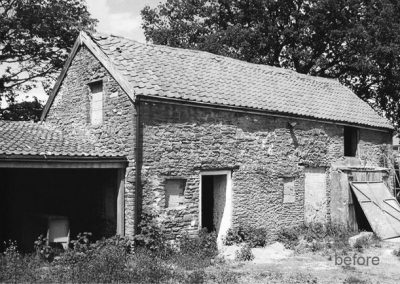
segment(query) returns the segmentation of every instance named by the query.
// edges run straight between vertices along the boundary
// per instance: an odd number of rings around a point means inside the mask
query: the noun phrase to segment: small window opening
[[[344,127],[344,156],[353,157],[355,157],[357,152],[357,148],[359,140],[358,130],[357,128],[349,127]]]
[[[294,203],[295,201],[295,186],[294,179],[292,178],[284,178],[284,184],[283,199],[283,203]]]
[[[97,81],[89,84],[91,94],[90,111],[90,120],[92,125],[97,125],[102,124],[103,120],[103,85],[102,81]]]
[[[168,208],[175,208],[184,205],[184,192],[186,184],[186,180],[184,179],[170,179],[172,180],[167,180],[165,186],[165,207]]]

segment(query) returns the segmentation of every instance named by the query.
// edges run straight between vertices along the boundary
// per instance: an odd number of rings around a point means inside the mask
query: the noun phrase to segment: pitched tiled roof
[[[98,34],[90,34],[91,39],[106,55],[111,63],[130,84],[136,95],[143,95],[184,100],[195,102],[246,108],[279,113],[375,127],[393,129],[387,119],[381,117],[366,103],[359,98],[349,89],[336,80],[300,74],[290,70],[245,62],[205,52],[140,43],[121,37]]]
[[[117,153],[106,151],[93,143],[87,136],[83,135],[73,134],[64,132],[53,125],[48,123],[38,123],[19,121],[0,121],[0,156],[5,155],[59,156],[94,157],[118,157]]]

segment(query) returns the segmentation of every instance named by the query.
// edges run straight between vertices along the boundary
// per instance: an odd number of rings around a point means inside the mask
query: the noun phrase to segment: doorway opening
[[[359,142],[359,133],[357,128],[349,127],[344,127],[344,156],[351,157],[356,157],[358,144]]]
[[[352,198],[353,202],[354,208],[355,221],[357,225],[357,230],[360,231],[365,231],[372,232],[372,228],[363,210],[362,209],[360,204],[355,195],[353,191],[351,191]]]
[[[218,240],[222,242],[222,237],[225,235],[231,224],[232,215],[231,188],[231,171],[218,171],[216,172],[205,172],[201,173],[200,197],[200,228],[205,228],[209,232],[216,231],[218,236]]]

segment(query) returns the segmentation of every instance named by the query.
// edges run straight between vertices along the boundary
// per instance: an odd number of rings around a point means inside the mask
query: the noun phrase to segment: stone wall
[[[141,174],[141,202],[143,211],[154,209],[160,213],[168,235],[172,238],[186,230],[194,235],[199,227],[199,198],[200,172],[208,170],[231,169],[233,186],[233,225],[249,225],[267,228],[273,236],[279,227],[301,224],[304,219],[304,167],[315,167],[324,169],[327,174],[327,200],[328,204],[327,221],[330,217],[330,184],[329,175],[331,163],[343,157],[343,126],[295,118],[291,119],[239,112],[161,103],[141,102],[140,107],[141,132],[139,149],[142,149]],[[95,141],[127,157],[129,164],[126,172],[125,197],[125,230],[127,235],[134,234],[135,174],[135,106],[116,82],[86,48],[81,47],[72,63],[50,110],[46,120],[60,125],[70,131],[77,131],[90,136]],[[360,130],[359,156],[378,165],[383,165],[381,154],[387,150],[390,139],[389,133],[369,130]],[[89,116],[90,103],[88,83],[103,79],[104,93],[104,120],[101,126],[91,126]],[[172,178],[181,178],[187,180],[184,195],[184,205],[177,208],[165,208],[165,181]],[[283,204],[284,181],[293,180],[295,193],[295,202]],[[289,127],[289,122],[297,124],[293,127]]]
[[[144,210],[157,209],[164,219],[164,223],[172,237],[181,230],[196,231],[199,225],[199,175],[202,170],[233,169],[233,225],[245,225],[262,226],[268,229],[273,236],[279,227],[302,224],[304,217],[304,167],[320,167],[326,170],[328,212],[327,221],[330,217],[329,202],[330,189],[329,172],[331,163],[343,157],[343,126],[297,119],[292,119],[194,107],[158,103],[142,102],[141,107],[141,118],[143,130],[143,161],[142,174]],[[187,180],[185,195],[186,206],[178,210],[164,209],[164,186],[165,180],[172,177],[181,177]],[[391,135],[382,132],[363,130],[359,133],[361,140],[359,148],[363,153],[367,153],[370,160],[379,161],[379,150]],[[283,203],[283,194],[284,182],[286,178],[294,179],[296,199],[294,203]],[[288,122],[296,122],[295,127],[289,127]]]
[[[129,159],[129,164],[126,171],[125,186],[125,231],[127,235],[132,235],[134,228],[134,203],[135,168],[134,157],[135,109],[133,104],[118,84],[105,69],[84,46],[77,53],[58,92],[46,118],[47,122],[56,123],[67,130],[85,134],[91,137],[95,143],[103,145],[108,149],[113,152],[117,151],[121,156],[125,156]],[[103,80],[103,110],[103,124],[96,126],[90,124],[90,89],[88,84],[97,80]]]
[[[390,157],[392,156],[392,143],[390,135],[384,135],[381,133],[376,131],[364,129],[360,129],[359,132],[360,141],[359,142],[358,156],[364,161],[374,166],[383,166],[387,167],[387,161],[385,156]]]

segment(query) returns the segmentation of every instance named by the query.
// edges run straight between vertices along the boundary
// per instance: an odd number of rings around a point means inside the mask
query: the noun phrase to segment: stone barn
[[[201,228],[216,230],[220,241],[230,226],[266,227],[272,238],[281,227],[313,222],[331,222],[361,229],[374,229],[386,237],[400,234],[397,207],[392,198],[391,141],[393,126],[350,90],[335,80],[304,75],[286,69],[248,63],[204,52],[141,43],[115,36],[81,32],[46,105],[40,124],[10,123],[9,143],[1,142],[0,172],[7,181],[0,192],[3,205],[2,232],[22,231],[31,237],[40,230],[22,222],[21,210],[26,207],[26,214],[63,216],[72,232],[94,230],[105,236],[110,232],[133,236],[142,214],[154,210],[168,237],[172,239],[186,231],[194,235]],[[391,231],[377,227],[376,223],[393,225]],[[23,133],[12,131],[24,126]]]

